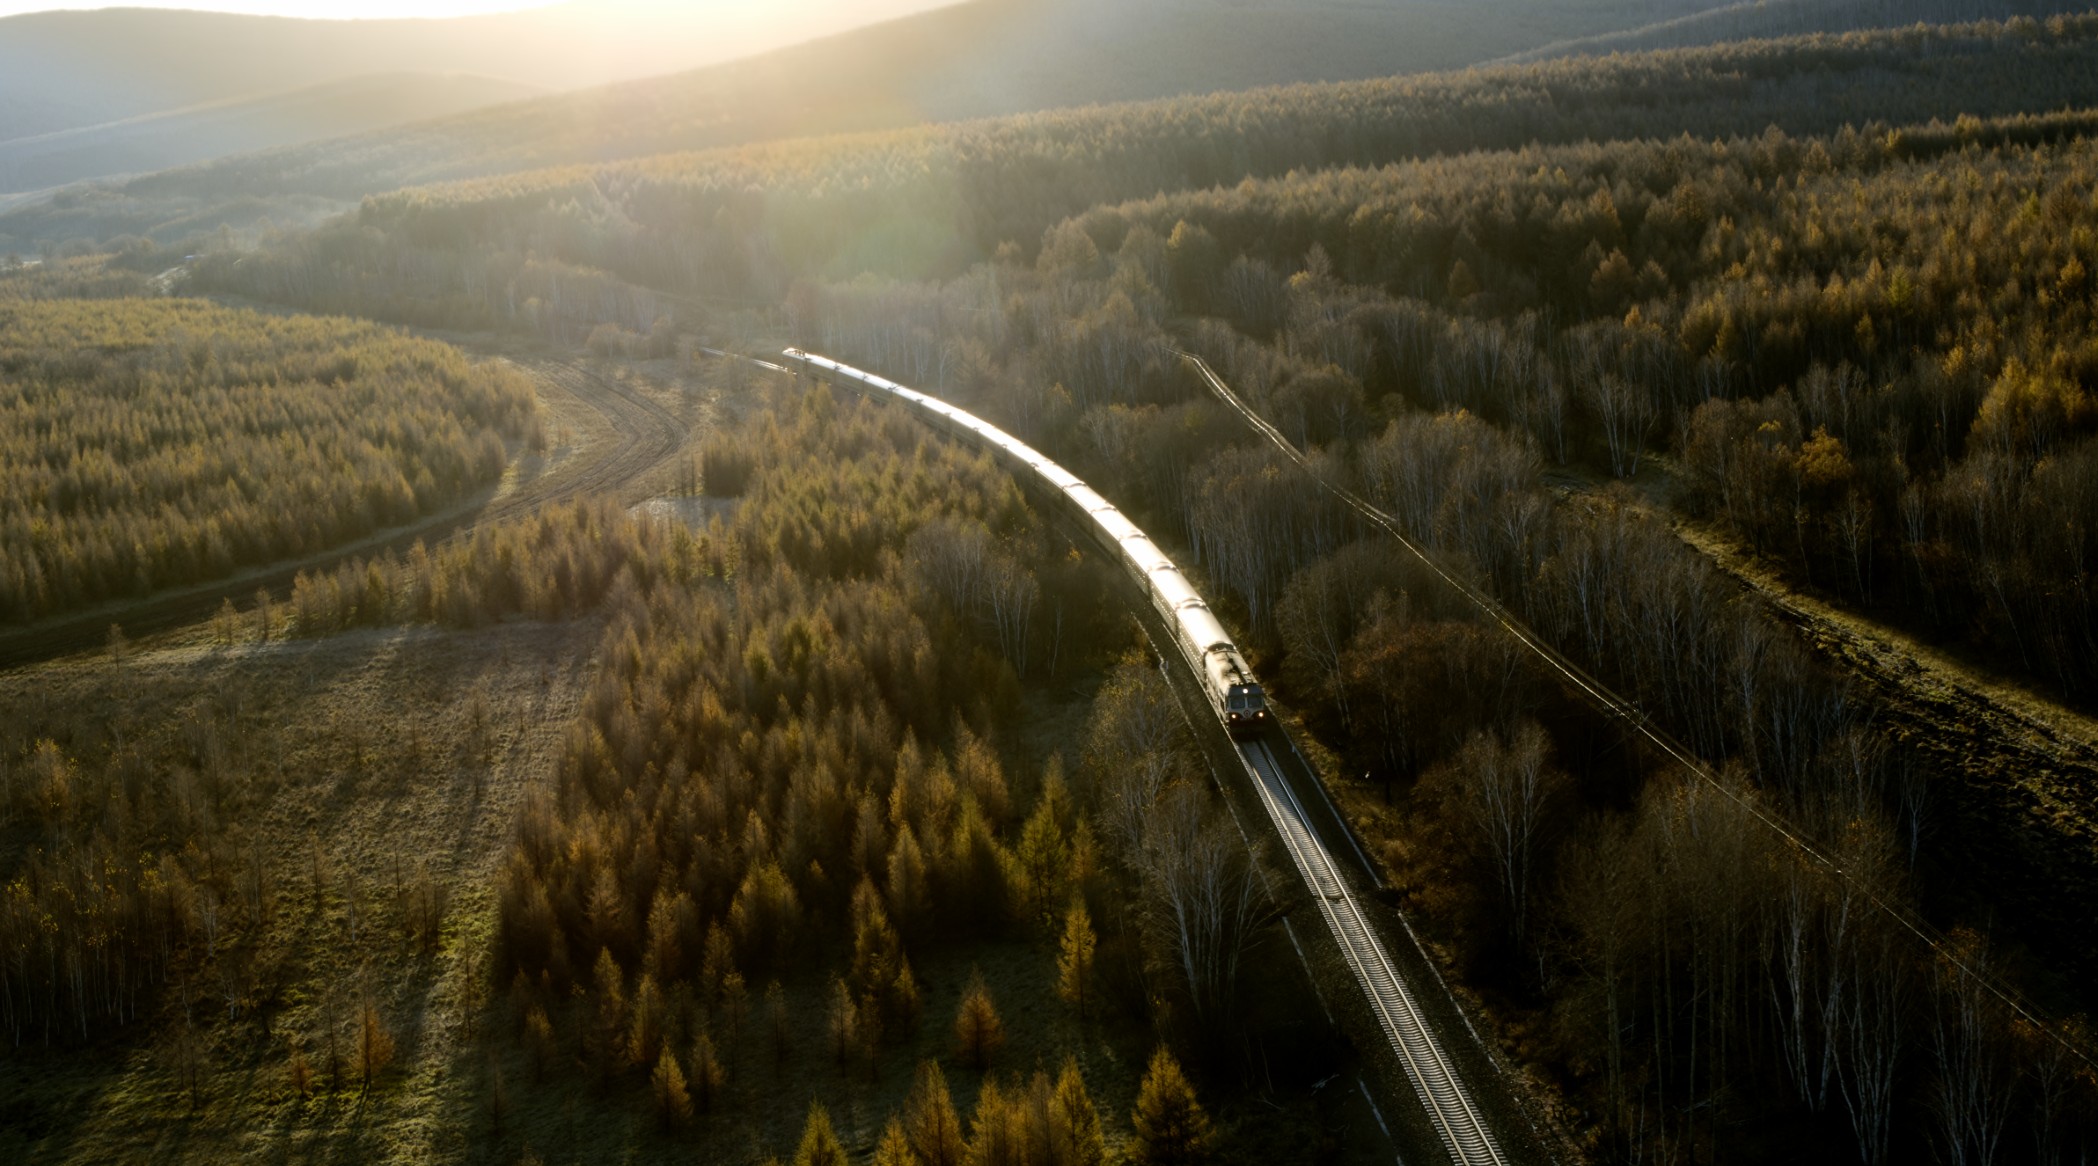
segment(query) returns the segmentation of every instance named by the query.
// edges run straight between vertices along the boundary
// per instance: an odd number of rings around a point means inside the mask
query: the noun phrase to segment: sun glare
[[[325,19],[443,18],[525,10],[551,6],[554,0],[341,0],[221,0],[217,2],[184,2],[180,0],[130,0],[120,5],[94,0],[0,0],[0,17],[56,10],[94,10],[114,7],[184,9],[240,14]]]

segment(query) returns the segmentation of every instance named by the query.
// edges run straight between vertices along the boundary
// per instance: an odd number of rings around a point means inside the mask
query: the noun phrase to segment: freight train
[[[781,354],[787,368],[827,383],[904,401],[935,428],[966,441],[983,444],[1003,460],[1031,472],[1059,494],[1076,511],[1092,538],[1138,580],[1201,684],[1220,722],[1234,735],[1257,735],[1272,723],[1264,691],[1221,623],[1173,562],[1132,521],[1080,479],[1013,436],[963,410],[879,376],[794,348]]]

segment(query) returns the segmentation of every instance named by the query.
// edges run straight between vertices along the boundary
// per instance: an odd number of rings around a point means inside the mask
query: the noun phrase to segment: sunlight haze
[[[59,10],[72,11],[144,7],[314,19],[441,18],[509,12],[550,6],[553,0],[541,0],[537,3],[512,0],[387,0],[337,0],[333,2],[300,2],[296,0],[207,3],[184,3],[179,0],[136,0],[122,4],[106,4],[85,0],[49,2],[45,0],[0,0],[0,17]]]

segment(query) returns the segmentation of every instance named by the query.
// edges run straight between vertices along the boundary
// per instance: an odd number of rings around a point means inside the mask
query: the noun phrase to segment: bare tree
[[[1896,934],[1876,915],[1848,953],[1849,1005],[1838,1033],[1832,1034],[1840,1067],[1839,1080],[1862,1162],[1869,1166],[1888,1161],[1896,1101],[1897,1071],[1902,1054],[1909,986],[1907,953]]]
[[[1149,925],[1176,966],[1197,1016],[1212,1020],[1227,1016],[1233,1003],[1239,964],[1257,928],[1271,909],[1261,880],[1246,851],[1245,842],[1213,806],[1207,791],[1191,783],[1180,783],[1167,790],[1151,813],[1142,856]]]
[[[1937,1073],[1940,1148],[1950,1166],[1987,1166],[1998,1158],[2011,1107],[2014,1072],[1998,1039],[2006,1029],[1996,998],[1982,978],[1988,972],[1985,953],[1976,937],[1966,936],[1959,962],[1940,962],[1934,995],[1935,1023],[1930,1030]]]
[[[1539,838],[1554,803],[1571,782],[1562,771],[1548,764],[1551,740],[1539,724],[1525,719],[1505,741],[1490,732],[1474,735],[1434,779],[1479,841],[1495,873],[1497,888],[1511,916],[1511,930],[1519,943],[1527,934],[1530,899],[1536,876]]]
[[[1583,400],[1595,414],[1602,429],[1613,474],[1621,478],[1630,477],[1636,472],[1658,412],[1651,390],[1647,386],[1613,374],[1605,374],[1582,382]]]
[[[984,606],[1002,652],[1017,672],[1024,674],[1027,668],[1029,631],[1040,596],[1040,587],[1033,573],[1012,556],[1000,553],[990,557],[983,585]]]

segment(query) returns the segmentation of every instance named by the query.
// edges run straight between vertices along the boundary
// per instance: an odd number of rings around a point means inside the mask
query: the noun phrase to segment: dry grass
[[[232,1016],[206,991],[193,1004],[205,1063],[197,1106],[183,1084],[173,1035],[183,1028],[175,991],[153,1019],[85,1051],[22,1050],[0,1068],[0,1159],[30,1161],[519,1161],[528,1150],[548,1162],[622,1160],[750,1160],[791,1152],[809,1101],[822,1100],[849,1147],[868,1151],[904,1098],[919,1059],[940,1057],[965,1116],[982,1080],[953,1059],[952,1016],[973,969],[984,970],[1011,1038],[994,1070],[1011,1083],[1078,1057],[1111,1130],[1121,1127],[1150,1044],[1143,1025],[1078,1020],[1053,994],[1053,943],[1040,935],[986,936],[913,954],[925,1001],[920,1029],[876,1058],[837,1065],[825,1032],[831,951],[812,951],[785,985],[792,1030],[789,1055],[775,1061],[758,983],[738,1037],[717,1031],[724,1061],[735,1065],[727,1096],[682,1132],[658,1131],[643,1069],[600,1083],[581,1065],[561,1065],[537,1082],[502,991],[487,984],[486,959],[495,918],[493,875],[526,792],[553,780],[562,738],[589,680],[598,624],[559,625],[514,623],[462,634],[419,629],[224,648],[184,642],[124,658],[79,658],[0,675],[0,704],[67,742],[70,753],[90,760],[120,740],[179,736],[200,722],[238,740],[239,784],[222,828],[252,835],[266,856],[272,917],[257,944],[271,1016]],[[367,1094],[358,1082],[351,1021],[363,997],[374,998],[398,1045],[397,1059]],[[419,944],[395,893],[423,872],[450,897],[434,950]],[[1076,724],[1090,686],[1074,684],[1050,720]],[[324,1037],[331,1009],[342,1029],[338,1078]],[[313,1096],[300,1097],[292,1070],[295,1047],[312,1073]]]
[[[460,1060],[472,1056],[493,907],[491,876],[526,790],[551,779],[560,743],[588,678],[598,626],[514,624],[464,634],[415,629],[221,649],[179,644],[124,660],[76,659],[0,675],[0,707],[63,740],[84,761],[117,742],[175,738],[201,722],[238,743],[220,829],[248,833],[265,857],[270,915],[254,947],[264,1010],[235,1017],[200,987],[192,1010],[206,1064],[196,1108],[180,1085],[168,1036],[180,1028],[179,989],[165,993],[160,1016],[85,1053],[17,1052],[0,1071],[0,1093],[10,1097],[0,1159],[80,1162],[244,1158],[415,1161],[459,1156]],[[374,997],[400,1048],[395,1064],[366,1097],[349,1069],[332,1090],[323,1034],[330,1001],[345,1028],[358,998]],[[397,894],[424,877],[450,899],[432,948],[410,935]],[[312,1101],[297,1098],[288,1074],[290,1041],[301,1041],[322,1088]]]

